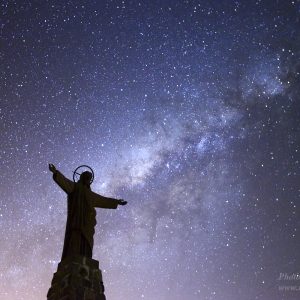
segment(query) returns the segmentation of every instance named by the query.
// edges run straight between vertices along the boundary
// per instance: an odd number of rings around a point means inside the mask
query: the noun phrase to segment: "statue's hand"
[[[52,173],[56,172],[56,169],[54,165],[53,164],[49,164],[49,169]]]
[[[124,199],[119,199],[118,202],[119,205],[123,205],[123,206],[127,204],[127,201],[123,200]]]

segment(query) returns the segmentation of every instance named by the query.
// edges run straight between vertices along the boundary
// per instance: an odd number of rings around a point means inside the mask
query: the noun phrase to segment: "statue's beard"
[[[90,189],[90,183],[87,183],[83,181],[79,180],[83,185]]]

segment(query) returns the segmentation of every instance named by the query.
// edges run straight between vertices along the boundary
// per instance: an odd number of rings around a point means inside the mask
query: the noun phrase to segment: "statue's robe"
[[[95,207],[103,208],[116,209],[118,205],[118,200],[102,196],[91,191],[91,189],[83,185],[80,181],[76,183],[66,178],[63,174],[57,171],[53,175],[54,180],[68,195],[68,210],[63,251],[62,256],[62,260],[67,257],[76,255],[80,255],[92,258],[93,240],[96,222],[96,212]]]

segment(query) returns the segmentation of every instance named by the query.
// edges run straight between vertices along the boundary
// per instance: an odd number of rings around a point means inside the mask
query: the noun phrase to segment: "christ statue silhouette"
[[[94,207],[110,209],[116,209],[120,205],[125,205],[128,203],[121,199],[116,199],[105,197],[93,192],[90,187],[93,175],[88,171],[83,172],[77,182],[69,180],[60,172],[56,168],[53,164],[49,164],[49,169],[53,174],[53,179],[68,196],[67,215],[67,219],[62,257],[61,260],[71,256],[81,255],[92,259],[92,257],[96,219],[96,211]]]

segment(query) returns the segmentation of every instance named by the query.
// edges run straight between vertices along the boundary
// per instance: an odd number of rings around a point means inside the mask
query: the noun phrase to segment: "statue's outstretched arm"
[[[57,170],[53,164],[49,164],[49,169],[53,174],[53,178],[56,183],[68,194],[72,192],[74,188],[74,182],[65,177],[62,173]]]
[[[121,202],[122,200],[111,198],[105,197],[91,191],[89,191],[89,198],[91,201],[93,206],[95,207],[111,209],[116,209],[119,204],[121,204]]]

